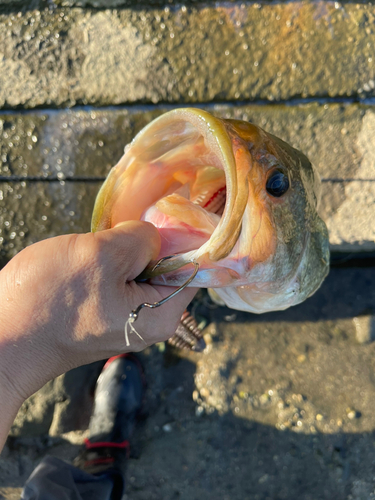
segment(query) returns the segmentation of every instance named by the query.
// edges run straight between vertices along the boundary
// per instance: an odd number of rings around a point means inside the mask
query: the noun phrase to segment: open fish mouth
[[[246,166],[235,160],[237,151],[242,148],[230,136],[230,130],[223,121],[202,110],[189,108],[174,110],[161,116],[144,128],[126,148],[124,156],[112,170],[97,197],[92,222],[92,231],[110,228],[125,220],[144,220],[153,223],[158,229],[162,239],[162,247],[159,258],[171,255],[175,256],[163,262],[154,270],[151,264],[142,275],[144,280],[177,270],[194,260],[200,263],[202,270],[228,256],[238,240],[249,193],[247,178],[251,158],[248,153]],[[224,270],[217,270],[205,286],[223,286],[237,276],[235,270],[229,270],[229,276],[224,277]],[[184,278],[181,273],[171,284],[178,284]],[[204,285],[198,276],[199,286]],[[203,281],[209,277],[206,272]]]

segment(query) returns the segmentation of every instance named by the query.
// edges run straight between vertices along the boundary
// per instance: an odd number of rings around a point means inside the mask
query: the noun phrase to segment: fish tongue
[[[176,193],[173,194],[165,197],[158,201],[155,206],[162,212],[167,215],[172,216],[176,218],[183,223],[188,225],[195,229],[206,232],[210,236],[220,220],[220,217],[208,212],[196,204]]]
[[[142,219],[153,224],[158,228],[162,243],[161,252],[159,258],[169,255],[197,249],[207,241],[213,232],[220,220],[220,216],[207,212],[202,208],[179,194],[175,193],[158,201],[155,206],[151,207],[143,214]]]

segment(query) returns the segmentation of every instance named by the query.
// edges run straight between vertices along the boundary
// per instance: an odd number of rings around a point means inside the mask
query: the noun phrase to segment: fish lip
[[[236,205],[236,195],[242,187],[238,185],[238,180],[236,164],[230,127],[222,120],[201,109],[195,108],[179,108],[163,115],[147,125],[133,141],[132,145],[138,139],[151,131],[153,127],[172,118],[184,118],[196,127],[205,139],[207,145],[219,160],[225,174],[226,184],[226,199],[224,209],[219,223],[208,240],[198,249],[171,256],[154,270],[155,261],[150,263],[136,280],[143,281],[180,269],[194,260],[200,262],[208,259],[214,263],[228,255],[236,243],[241,228],[235,215]],[[222,237],[223,232],[229,234],[226,242]],[[232,236],[237,234],[237,238]]]

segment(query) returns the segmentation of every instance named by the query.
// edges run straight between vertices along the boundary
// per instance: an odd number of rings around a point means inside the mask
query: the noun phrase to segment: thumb
[[[139,221],[127,221],[118,224],[113,228],[95,233],[105,244],[105,250],[115,267],[119,269],[128,282],[137,277],[151,261],[156,259],[160,251],[161,242],[159,234],[156,228],[151,223]]]

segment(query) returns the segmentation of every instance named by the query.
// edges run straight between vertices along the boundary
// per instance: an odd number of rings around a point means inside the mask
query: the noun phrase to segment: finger
[[[118,269],[122,276],[128,281],[132,280],[138,276],[151,261],[156,259],[160,251],[161,242],[159,234],[156,228],[150,223],[139,221],[127,221],[117,225],[114,228],[95,233],[96,237],[102,239],[105,243],[105,248],[103,248],[103,252],[108,254],[108,258],[112,258],[112,264]]]
[[[152,310],[156,312],[159,317],[158,321],[162,323],[166,322],[164,329],[159,329],[161,335],[157,341],[166,340],[172,336],[173,336],[183,313],[193,299],[199,288],[191,287],[187,287],[156,310]],[[174,287],[160,286],[156,286],[155,288],[162,298],[163,298],[172,293],[175,289]],[[155,315],[154,321],[157,319]]]
[[[180,292],[169,301],[170,304],[166,303],[172,310],[176,310],[177,317],[182,315],[182,314],[186,308],[193,299],[199,288],[191,287],[187,287]],[[176,289],[175,287],[161,286],[153,286],[163,298],[170,294]]]

